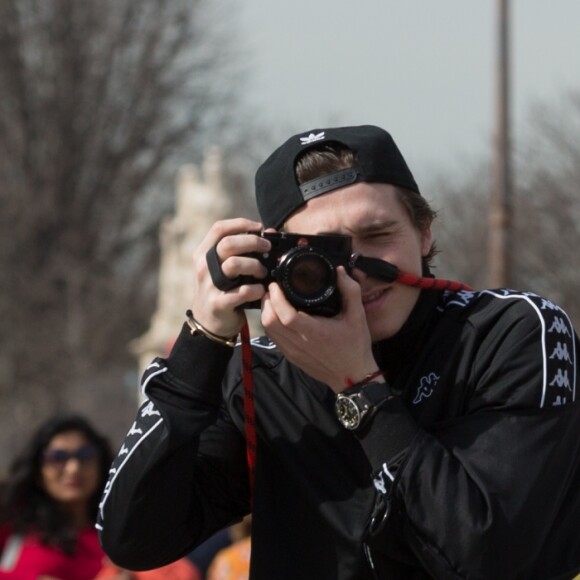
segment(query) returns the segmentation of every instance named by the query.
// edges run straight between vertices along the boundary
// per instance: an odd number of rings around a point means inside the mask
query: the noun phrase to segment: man
[[[376,266],[390,263],[416,279],[427,277],[434,250],[430,228],[434,216],[391,136],[379,127],[363,126],[313,130],[290,138],[259,168],[255,180],[261,224],[242,218],[215,223],[195,253],[192,312],[167,360],[156,359],[144,376],[143,389],[147,398],[116,460],[102,500],[99,523],[104,548],[115,561],[130,569],[158,566],[184,554],[219,529],[253,512],[252,579],[488,578],[568,578],[580,569],[580,407],[576,400],[578,341],[568,316],[554,304],[533,294],[502,290],[451,292],[405,285]],[[258,234],[262,228],[296,234],[300,244],[316,246],[316,235],[346,236],[354,255],[336,266],[339,306],[331,313],[313,308],[305,290],[304,308],[292,298],[287,281],[308,287],[314,276],[300,276],[299,268],[272,281],[268,255],[277,253],[272,236]],[[231,346],[244,324],[244,307],[261,300],[261,319],[268,338],[252,341],[256,449],[255,472],[246,465],[241,348]]]

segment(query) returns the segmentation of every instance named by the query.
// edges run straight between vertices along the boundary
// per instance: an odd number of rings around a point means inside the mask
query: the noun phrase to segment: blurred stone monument
[[[231,209],[231,203],[223,188],[222,179],[221,156],[218,149],[212,149],[206,155],[201,168],[191,165],[183,166],[179,171],[176,181],[176,195],[175,214],[162,222],[160,230],[160,263],[157,308],[152,317],[149,330],[131,343],[130,347],[138,360],[140,375],[154,357],[167,355],[185,320],[185,311],[192,303],[193,281],[192,254],[213,223],[228,216]]]

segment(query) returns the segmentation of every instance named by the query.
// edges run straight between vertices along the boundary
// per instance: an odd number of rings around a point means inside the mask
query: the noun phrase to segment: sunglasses
[[[92,445],[88,445],[79,448],[75,451],[70,451],[59,449],[49,449],[44,452],[42,458],[44,464],[57,467],[63,467],[67,464],[69,460],[74,459],[78,460],[80,464],[84,465],[93,461],[98,457],[99,451],[97,447]]]

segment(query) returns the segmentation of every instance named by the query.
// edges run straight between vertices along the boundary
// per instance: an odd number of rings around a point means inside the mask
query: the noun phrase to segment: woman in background
[[[78,415],[67,415],[51,418],[35,432],[23,453],[14,460],[6,480],[0,490],[0,579],[35,580],[39,578],[54,578],[60,580],[93,580],[104,565],[105,557],[100,547],[94,526],[99,502],[113,457],[109,444],[86,419]]]

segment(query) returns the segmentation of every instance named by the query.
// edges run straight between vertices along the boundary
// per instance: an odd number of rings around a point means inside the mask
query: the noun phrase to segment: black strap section
[[[359,174],[359,169],[354,167],[341,170],[306,182],[299,186],[305,201],[309,199],[328,192],[351,184],[357,181]]]
[[[240,277],[233,279],[226,277],[221,268],[221,266],[217,252],[217,243],[206,253],[206,259],[210,275],[213,283],[219,290],[228,291],[240,286],[243,282]]]
[[[370,382],[360,388],[361,395],[369,405],[376,405],[381,402],[394,395],[388,383]]]
[[[369,276],[378,279],[393,282],[397,280],[399,273],[397,266],[383,260],[376,258],[367,257],[353,253],[349,265],[362,271]]]
[[[367,431],[374,415],[379,411],[382,406],[388,403],[388,401],[395,397],[388,383],[370,382],[360,388],[360,393],[362,398],[369,407],[368,413],[364,416],[360,425],[355,431],[355,435],[359,438],[363,437]]]

